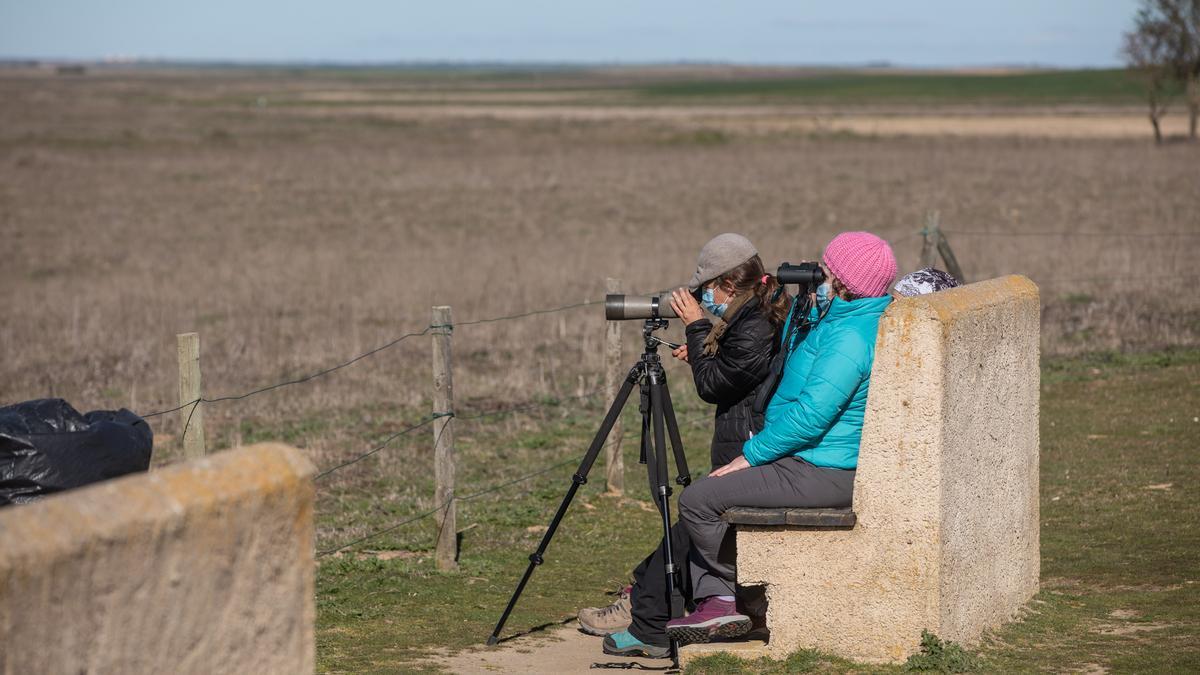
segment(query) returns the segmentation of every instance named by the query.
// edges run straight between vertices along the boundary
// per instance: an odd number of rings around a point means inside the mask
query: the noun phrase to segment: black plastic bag
[[[148,469],[153,447],[152,431],[145,420],[128,410],[90,412],[82,415],[63,399],[39,399],[0,408],[0,506],[31,501],[40,496]]]

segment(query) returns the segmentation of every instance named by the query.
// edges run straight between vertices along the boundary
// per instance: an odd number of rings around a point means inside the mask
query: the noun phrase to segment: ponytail
[[[755,255],[737,267],[721,275],[719,279],[721,283],[728,283],[736,293],[752,292],[759,300],[760,309],[777,329],[782,327],[786,321],[790,306],[790,298],[783,290],[775,276],[767,273],[760,257]]]
[[[781,328],[785,323],[790,306],[790,298],[778,282],[774,275],[766,274],[762,278],[761,282],[755,289],[755,294],[758,298],[763,311],[774,326]]]

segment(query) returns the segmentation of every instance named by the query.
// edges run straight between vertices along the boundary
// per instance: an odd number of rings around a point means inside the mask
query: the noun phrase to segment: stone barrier
[[[261,444],[220,453],[153,472],[128,476],[0,510],[0,668],[7,674],[44,673],[309,673],[315,669],[314,622],[313,467],[298,450],[280,444]]]
[[[766,586],[769,601],[767,654],[779,657],[800,648],[819,648],[849,658],[878,662],[902,660],[917,650],[922,630],[971,646],[985,631],[1011,619],[1039,588],[1039,344],[1040,306],[1037,286],[1024,277],[1012,276],[894,302],[881,319],[853,501],[857,522],[851,529],[737,525],[738,583]]]

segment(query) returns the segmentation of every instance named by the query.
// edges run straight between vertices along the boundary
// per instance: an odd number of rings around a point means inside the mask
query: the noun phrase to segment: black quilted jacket
[[[774,327],[761,309],[758,298],[751,298],[727,318],[728,328],[719,341],[719,349],[714,356],[703,356],[704,341],[712,328],[712,323],[706,319],[695,321],[686,328],[689,359],[697,392],[701,399],[716,406],[714,431],[711,448],[711,460],[714,468],[725,464],[742,454],[742,444],[763,427],[763,416],[752,411],[757,388],[768,374],[772,357],[778,346]]]

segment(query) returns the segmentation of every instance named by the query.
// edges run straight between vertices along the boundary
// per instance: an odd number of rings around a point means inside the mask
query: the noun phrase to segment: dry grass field
[[[1034,101],[769,99],[658,95],[648,83],[728,76],[720,72],[553,73],[532,78],[512,74],[102,70],[80,77],[0,69],[0,280],[6,312],[0,328],[0,403],[59,395],[84,410],[123,406],[145,413],[177,404],[176,333],[200,332],[205,396],[223,397],[312,373],[427,327],[432,304],[450,304],[458,323],[601,299],[607,275],[643,292],[685,282],[701,244],[720,231],[742,231],[756,242],[768,264],[816,257],[831,236],[844,229],[870,229],[893,241],[903,270],[916,268],[925,213],[934,209],[970,280],[1010,273],[1027,274],[1043,287],[1043,351],[1048,356],[1195,346],[1200,342],[1200,188],[1200,147],[1183,143],[1154,148],[1141,109],[1126,99]],[[357,453],[430,411],[430,339],[419,335],[313,382],[205,406],[210,448],[272,437],[304,447],[322,469]],[[601,386],[603,315],[597,305],[500,322],[459,326],[454,335],[457,409],[463,415],[587,394]],[[322,488],[318,510],[318,548],[352,539],[431,505],[427,429]],[[515,476],[575,454],[600,411],[596,402],[479,423],[458,440],[465,456],[506,458],[514,464],[471,465],[461,473],[469,485]],[[688,441],[703,453],[705,414],[673,366],[677,402],[688,417]],[[178,454],[179,415],[155,418],[156,462],[172,461]],[[322,633],[326,664],[353,658],[354,638]],[[423,550],[429,542],[398,535],[372,545]],[[331,600],[322,618],[334,622],[341,607]],[[627,327],[626,351],[633,358],[635,330]],[[518,519],[479,508],[478,518]],[[381,480],[365,466],[386,468],[390,479]],[[538,503],[520,518],[541,519]]]
[[[15,70],[0,73],[0,214],[6,317],[0,326],[0,401],[58,394],[87,407],[126,405],[142,411],[175,404],[174,334],[201,332],[206,395],[228,395],[318,369],[427,325],[431,304],[450,303],[459,322],[600,298],[605,276],[621,277],[631,289],[657,289],[687,279],[696,250],[710,235],[731,229],[751,235],[769,263],[815,257],[832,234],[847,228],[868,228],[893,240],[904,269],[916,266],[923,215],[935,208],[970,278],[1022,272],[1044,285],[1046,353],[1194,344],[1200,329],[1196,260],[1200,245],[1200,193],[1196,182],[1197,148],[1181,144],[1157,150],[1146,139],[1003,136],[865,135],[819,123],[828,101],[809,116],[794,111],[791,126],[762,125],[757,106],[705,106],[645,117],[627,115],[626,90],[598,87],[583,91],[564,74],[532,82],[517,78],[350,77],[254,73],[107,72],[74,78]],[[596,307],[533,319],[463,328],[457,336],[459,396],[483,404],[594,389],[599,373],[602,320]],[[210,410],[219,440],[236,436],[238,416],[295,416],[314,409],[351,408],[382,401],[415,406],[427,396],[428,340],[414,339],[314,385]],[[539,97],[589,101],[586,115],[564,117],[538,106]],[[472,97],[475,107],[414,104],[402,97]],[[980,236],[953,233],[1096,232],[1127,236]],[[929,126],[949,114],[908,108],[902,119]],[[996,109],[992,119],[1046,117],[1042,106],[1032,110]],[[497,115],[489,96],[509,107],[526,100],[523,116]],[[1140,110],[1110,106],[1104,117],[1140,115]],[[629,75],[604,81],[607,87],[628,86]],[[1188,237],[1146,237],[1159,232],[1188,233]]]

